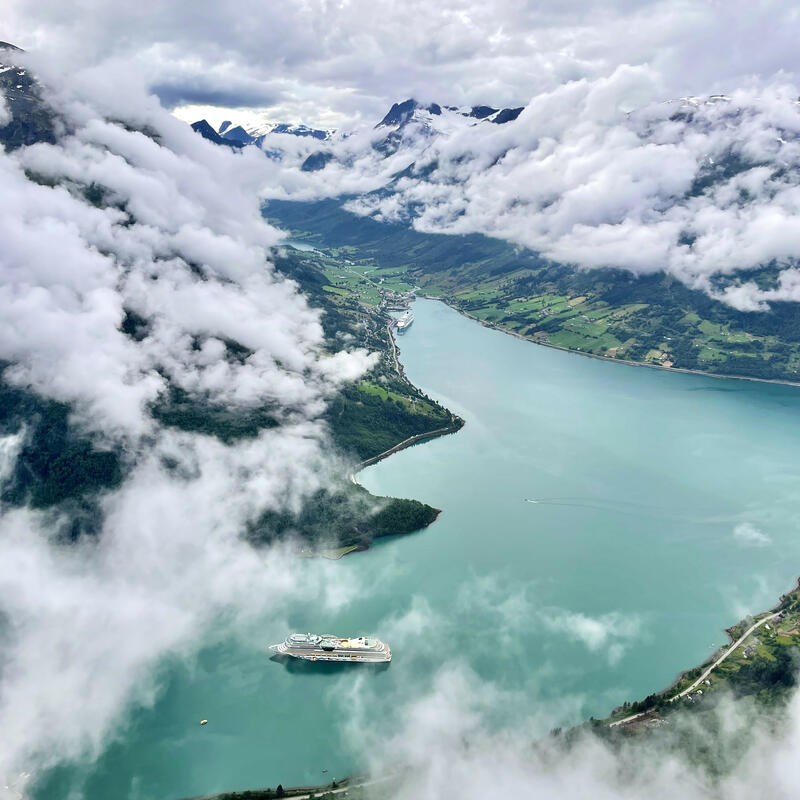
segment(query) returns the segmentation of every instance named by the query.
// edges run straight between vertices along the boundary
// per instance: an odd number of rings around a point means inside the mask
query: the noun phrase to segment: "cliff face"
[[[5,97],[5,108],[10,118],[5,125],[1,124],[5,120],[0,112],[0,144],[9,150],[39,142],[54,143],[56,119],[54,113],[47,105],[42,96],[42,87],[34,77],[25,69],[16,64],[16,58],[22,51],[13,45],[0,41],[0,96]]]

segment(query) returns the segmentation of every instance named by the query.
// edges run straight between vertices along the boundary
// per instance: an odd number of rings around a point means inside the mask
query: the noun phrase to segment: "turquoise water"
[[[330,580],[330,570],[369,591],[333,610],[300,603],[280,625],[273,620],[201,654],[195,663],[165,668],[162,693],[153,707],[133,712],[123,733],[94,766],[60,770],[42,787],[41,798],[67,797],[69,786],[82,785],[88,798],[178,798],[226,789],[323,781],[359,768],[375,733],[386,737],[397,729],[407,704],[429,692],[444,665],[459,664],[503,691],[494,724],[502,725],[506,714],[532,718],[531,732],[607,712],[622,700],[639,698],[670,683],[678,671],[703,660],[724,640],[723,629],[745,614],[770,606],[800,570],[800,391],[787,387],[721,380],[615,365],[539,347],[484,328],[436,302],[420,301],[414,305],[415,324],[399,342],[408,378],[466,419],[462,432],[407,450],[363,472],[359,478],[372,492],[420,498],[444,511],[426,532],[380,542],[368,552],[309,567],[309,580]],[[396,659],[386,671],[289,669],[265,660],[262,643],[285,635],[284,625],[303,630],[376,634],[390,641]]]

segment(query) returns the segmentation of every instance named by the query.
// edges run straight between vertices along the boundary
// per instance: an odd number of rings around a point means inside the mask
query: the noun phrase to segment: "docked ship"
[[[410,327],[414,320],[414,317],[412,311],[408,310],[397,320],[396,324],[397,332],[399,333],[403,333]]]
[[[391,661],[391,652],[389,646],[377,638],[372,637],[340,638],[329,634],[319,635],[308,633],[292,633],[284,641],[269,648],[276,656],[288,656],[309,661],[349,662],[364,663],[382,663]]]

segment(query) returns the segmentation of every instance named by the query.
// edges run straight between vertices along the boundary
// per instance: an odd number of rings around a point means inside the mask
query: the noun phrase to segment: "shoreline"
[[[457,313],[483,326],[536,345],[576,355],[627,366],[657,370],[667,373],[678,373],[696,375],[722,380],[730,380],[800,387],[800,380],[794,381],[782,379],[772,379],[738,375],[731,375],[678,367],[667,367],[657,364],[615,358],[608,356],[587,352],[536,340],[532,337],[515,332],[500,325],[477,317],[457,307],[445,297],[420,294],[420,299],[432,300],[442,302]]]
[[[434,430],[413,435],[382,452],[359,463],[350,475],[352,482],[357,483],[355,476],[362,470],[377,463],[402,450],[421,442],[458,432],[465,424],[465,420],[447,411],[454,417],[450,424]],[[387,331],[392,351],[393,362],[398,375],[416,389],[420,390],[407,377],[399,357],[400,350],[396,342],[392,328],[391,319],[387,323]]]
[[[352,483],[366,490],[356,477],[363,469],[378,463],[396,453],[423,442],[458,432],[465,424],[465,420],[446,409],[452,415],[452,420],[449,424],[442,427],[412,435],[394,445],[383,452],[357,463],[349,473],[349,478]],[[355,545],[329,549],[312,553],[308,557],[319,557],[331,560],[338,560],[353,553],[364,552],[370,549],[372,542]],[[391,326],[390,320],[387,327],[393,362],[398,375],[410,385],[419,390],[407,377],[398,357],[399,349],[396,344]],[[402,536],[408,533],[417,533],[426,529],[436,522],[442,513],[442,509],[432,508],[436,512],[431,520],[421,528],[414,531],[401,532],[383,535],[375,538],[386,538],[390,536]]]
[[[754,613],[723,629],[729,641],[718,648],[700,663],[682,670],[668,686],[653,693],[665,698],[670,704],[683,696],[688,690],[675,691],[693,672],[698,671],[699,681],[714,669],[722,656],[726,657],[743,645],[757,627],[779,612],[787,597],[800,590],[800,577],[798,577],[793,588],[781,594],[776,603],[769,609]],[[486,327],[527,342],[573,354],[634,367],[641,367],[728,380],[739,380],[799,387],[800,382],[720,374],[680,368],[668,368],[658,365],[613,358],[541,342],[473,316],[459,309],[442,297],[421,295],[419,299],[440,301],[457,313]],[[406,448],[431,439],[457,432],[466,424],[463,419],[456,417],[451,425],[409,437],[383,452],[357,464],[350,474],[351,482],[358,484],[356,477],[359,472]],[[309,800],[314,795],[346,793],[347,789],[356,789],[389,780],[385,778],[372,779],[362,783],[364,776],[357,775],[343,778],[335,782],[335,789],[329,784],[313,787],[304,786],[284,789],[283,796],[297,800]],[[255,800],[273,800],[276,793],[272,790],[256,789],[202,796],[190,800],[236,800],[248,798]],[[614,720],[620,706],[610,712],[603,721],[610,728],[625,728],[626,724],[652,716],[655,711],[647,710],[635,715]],[[734,631],[749,620],[757,623],[742,637],[735,637]],[[441,512],[438,508],[434,523]],[[574,727],[586,724],[587,720]]]
[[[715,661],[723,651],[727,651],[736,641],[733,631],[748,620],[764,619],[769,616],[779,612],[787,597],[795,592],[800,591],[800,577],[798,575],[792,588],[780,595],[779,599],[772,607],[752,614],[738,621],[724,630],[729,640],[727,645],[722,645],[716,650],[703,662],[695,666],[681,672],[663,692],[668,692],[678,686],[687,676],[691,672]]]
[[[752,613],[723,629],[729,639],[700,663],[682,670],[668,686],[653,693],[662,696],[670,706],[715,669],[722,656],[726,657],[745,644],[757,627],[771,619],[771,615],[778,613],[787,597],[800,590],[800,576],[792,588],[782,594],[770,609]],[[457,313],[486,327],[531,343],[574,354],[625,365],[698,375],[727,380],[737,380],[793,386],[800,386],[798,382],[711,373],[698,370],[662,367],[658,365],[612,358],[537,341],[471,315],[457,308],[441,297],[419,296],[423,299],[442,302]],[[458,432],[466,422],[457,416],[452,424],[409,437],[381,453],[356,464],[350,474],[351,482],[358,484],[356,477],[359,472],[406,448],[425,441]],[[360,783],[362,776],[351,776],[337,780],[335,789],[329,784],[313,787],[304,786],[284,789],[285,797],[292,797],[296,800],[309,800],[314,795],[345,793],[348,789],[357,789],[385,779]],[[191,800],[236,800],[248,798],[255,800],[273,800],[276,794],[272,790],[256,789],[205,796]],[[629,717],[615,718],[619,716],[619,707],[610,712],[602,721],[607,727],[624,729],[630,723],[649,718],[656,712],[652,708]],[[745,636],[737,637],[734,632],[743,624],[748,629]],[[688,689],[678,691],[682,682],[691,677]],[[587,724],[590,720],[585,720],[574,727]],[[434,522],[442,511],[438,509]],[[748,621],[757,623],[752,628]]]
[[[667,703],[671,704],[695,690],[718,666],[744,644],[756,630],[773,619],[784,610],[784,604],[791,595],[800,591],[800,575],[795,581],[794,587],[781,595],[776,603],[768,609],[756,612],[741,619],[724,630],[729,642],[722,645],[703,661],[680,672],[668,687],[653,693],[666,699]],[[630,723],[652,715],[656,710],[650,709],[610,722],[622,707],[618,706],[603,720],[609,728],[623,727]],[[736,629],[750,622],[743,634],[736,636]],[[683,681],[697,677],[685,688],[679,689]]]
[[[485,327],[530,343],[568,353],[632,367],[641,367],[671,372],[703,376],[721,380],[732,380],[800,387],[800,381],[793,381],[721,374],[690,369],[670,367],[622,359],[618,359],[543,342],[507,329],[497,324],[476,317],[456,307],[443,296],[419,295],[419,299],[442,302],[457,313]],[[794,592],[800,591],[800,576],[797,577],[794,587],[781,595],[775,605],[764,611],[756,612],[724,629],[729,642],[721,646],[702,662],[681,671],[669,685],[655,694],[665,696],[678,686],[688,675],[696,670],[702,671],[706,665],[711,665],[708,672],[712,672],[721,659],[725,658],[742,644],[751,635],[752,630],[738,644],[732,632],[747,620],[759,620],[759,625],[778,613],[786,598]],[[361,470],[378,462],[405,448],[426,440],[456,432],[464,426],[465,421],[457,417],[452,425],[410,437],[376,456],[361,462],[350,476],[353,483],[358,483],[356,476]],[[614,722],[611,726],[622,726],[633,720],[624,719]],[[683,691],[669,698],[670,703],[687,692]],[[394,337],[390,328],[389,337],[394,346]],[[438,509],[433,522],[440,516],[442,510]],[[399,359],[395,348],[395,363],[399,365]],[[613,718],[613,709],[606,719]]]
[[[434,430],[413,435],[395,445],[383,452],[375,456],[369,458],[359,463],[351,474],[351,478],[355,483],[355,476],[362,470],[377,463],[402,450],[421,442],[458,432],[466,424],[463,419],[456,417],[454,422],[449,425]]]
[[[756,629],[778,614],[787,597],[800,590],[800,576],[797,577],[793,588],[781,594],[776,603],[769,609],[753,613],[724,629],[729,641],[722,645],[701,663],[682,670],[666,688],[656,691],[658,695],[667,696],[693,672],[700,671],[700,677],[695,681],[697,685],[752,635]],[[614,358],[538,341],[532,338],[507,329],[497,324],[476,317],[456,307],[444,297],[422,294],[418,298],[442,302],[457,313],[485,327],[514,337],[523,341],[568,353],[632,367],[641,367],[685,374],[704,376],[720,380],[732,380],[800,387],[800,381],[794,381],[722,374],[684,368],[664,367],[660,365]],[[358,470],[377,462],[399,450],[423,440],[459,430],[464,424],[463,419],[460,425],[451,431],[440,429],[418,437],[413,437],[374,458],[361,463]],[[735,639],[733,631],[749,620],[757,620],[741,639]],[[609,727],[620,727],[652,712],[646,711],[639,714],[610,723]],[[667,699],[670,703],[681,698],[693,689],[694,683]],[[606,721],[613,718],[616,708],[606,717]],[[355,481],[355,473],[350,477]]]

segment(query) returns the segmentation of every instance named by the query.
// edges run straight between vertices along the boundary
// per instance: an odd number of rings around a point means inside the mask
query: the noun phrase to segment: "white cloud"
[[[5,640],[3,679],[0,685],[0,708],[6,733],[0,761],[4,783],[20,771],[44,767],[64,757],[93,756],[100,752],[129,702],[149,702],[156,687],[152,683],[155,667],[166,654],[190,655],[221,613],[229,615],[232,625],[270,613],[276,623],[301,591],[305,596],[313,585],[339,584],[332,566],[301,564],[276,550],[257,551],[241,539],[242,530],[264,509],[293,506],[326,479],[326,466],[318,448],[319,432],[307,424],[266,432],[254,440],[231,448],[202,437],[164,434],[150,455],[143,459],[120,490],[106,499],[103,529],[97,540],[84,540],[67,548],[54,542],[54,520],[49,516],[24,510],[6,512],[0,524],[0,607],[12,624],[13,634]],[[310,581],[303,576],[313,568],[330,571],[324,582]],[[346,594],[327,588],[341,605],[357,588],[351,585]],[[167,456],[179,463],[170,470],[163,466]],[[321,604],[328,595],[320,591]]]
[[[798,59],[794,38],[794,5],[786,0],[769,0],[756,19],[745,0],[727,2],[723,13],[713,4],[689,0],[577,0],[567,3],[548,0],[533,5],[504,0],[487,5],[468,0],[454,0],[433,4],[421,1],[354,0],[344,3],[293,0],[271,7],[267,25],[262,3],[244,0],[233,9],[210,0],[163,2],[144,0],[134,9],[121,3],[85,0],[67,11],[59,0],[12,1],[4,5],[4,37],[22,46],[83,64],[121,57],[138,59],[137,68],[168,102],[267,108],[270,118],[340,127],[355,118],[375,119],[391,102],[413,96],[428,102],[517,106],[570,80],[609,77],[620,64],[649,64],[664,77],[666,97],[727,90],[754,76],[797,75]]]
[[[5,98],[0,94],[0,128],[4,127],[10,123],[12,119],[11,112],[7,105]]]
[[[574,641],[581,643],[590,651],[604,654],[611,667],[621,659],[632,642],[641,636],[643,631],[643,621],[640,616],[613,612],[594,617],[582,613],[572,612],[562,609],[545,609],[540,612],[540,618],[543,625],[550,630],[561,634]]]
[[[63,759],[97,755],[109,740],[129,704],[153,700],[155,668],[165,656],[191,656],[221,613],[235,624],[256,618],[279,621],[310,570],[328,571],[318,602],[334,606],[349,602],[356,587],[339,584],[333,565],[291,564],[280,548],[256,550],[242,535],[267,510],[297,511],[306,498],[342,472],[319,417],[333,389],[374,362],[361,351],[325,355],[319,313],[269,263],[270,248],[284,236],[261,220],[257,191],[271,167],[259,151],[235,154],[207,143],[159,107],[129,73],[109,68],[49,78],[48,94],[67,127],[56,145],[34,145],[0,157],[0,361],[8,364],[2,379],[71,406],[76,425],[123,449],[130,472],[120,487],[102,497],[98,534],[67,546],[59,536],[71,523],[65,510],[4,509],[0,519],[0,610],[2,631],[0,787]],[[206,436],[164,430],[150,412],[170,383],[199,401],[244,412],[255,406],[269,405],[280,424],[252,439],[229,446]],[[10,472],[26,432],[21,428],[0,440],[0,479]],[[127,310],[146,320],[144,335],[130,337],[120,329]],[[226,357],[225,341],[237,341],[252,353],[243,359]],[[102,201],[93,205],[91,192],[102,192]]]
[[[189,654],[215,614],[282,614],[294,595],[296,568],[285,570],[280,552],[257,553],[241,542],[238,533],[265,508],[295,506],[326,477],[323,430],[315,421],[332,386],[370,363],[364,353],[323,358],[318,314],[267,265],[267,251],[280,237],[260,220],[255,194],[300,197],[369,192],[412,163],[438,166],[431,179],[403,178],[396,194],[368,209],[394,219],[419,202],[417,225],[426,230],[480,231],[533,247],[554,258],[591,267],[612,264],[643,272],[666,268],[690,285],[709,290],[711,276],[747,268],[769,257],[787,265],[776,288],[765,291],[749,283],[727,290],[726,299],[744,309],[799,296],[796,269],[798,196],[791,182],[758,166],[697,197],[683,199],[693,180],[730,148],[754,161],[798,165],[797,53],[791,3],[771,2],[762,24],[744,2],[728,3],[722,19],[713,6],[694,3],[588,3],[523,9],[517,4],[288,3],[264,27],[263,4],[158,4],[83,3],[77,8],[51,0],[8,6],[9,39],[93,62],[116,50],[102,69],[72,73],[65,85],[54,77],[54,100],[71,127],[62,143],[0,156],[0,272],[0,357],[16,362],[5,377],[74,406],[81,423],[128,445],[136,459],[131,479],[105,499],[102,536],[68,550],[52,541],[59,520],[23,509],[0,519],[0,605],[13,621],[0,691],[5,746],[0,753],[0,777],[102,747],[128,701],[151,699],[153,667],[168,653]],[[513,697],[449,667],[428,697],[407,709],[408,725],[381,763],[410,763],[412,779],[397,796],[700,797],[709,789],[689,766],[668,758],[621,760],[593,740],[568,759],[532,759],[528,736],[543,720],[521,720],[499,731],[486,719],[499,707],[513,713]],[[402,150],[384,161],[368,147],[379,134],[368,128],[332,144],[340,158],[318,175],[301,174],[297,166],[315,143],[285,142],[286,164],[274,164],[253,150],[235,155],[206,143],[163,113],[136,85],[135,72],[174,93],[214,100],[271,103],[274,115],[299,113],[305,121],[373,118],[395,99],[410,95],[442,102],[530,103],[517,122],[503,127],[443,119],[444,135],[433,139],[413,125]],[[252,441],[229,447],[203,437],[167,433],[152,422],[147,409],[168,380],[209,401],[245,408],[269,400],[282,413],[284,425]],[[534,615],[523,592],[502,600],[491,586],[485,591],[501,623],[529,616],[615,663],[642,631],[642,620],[612,613],[595,617],[558,608]],[[722,789],[729,797],[793,797],[800,714],[795,700],[787,734],[777,742],[764,739]],[[730,104],[695,108],[695,124],[669,118],[676,106],[654,106],[628,118],[629,109],[672,94],[741,86],[749,73],[768,79],[781,67],[790,74],[733,92]],[[32,183],[25,170],[64,182],[101,184],[121,209],[91,207],[73,190]],[[147,337],[137,343],[119,332],[125,307],[151,320]],[[429,609],[416,602],[394,624],[400,636],[425,626]],[[228,337],[255,351],[244,364],[219,358]],[[357,587],[329,588],[322,599],[340,605]],[[156,129],[160,143],[101,117]],[[121,59],[135,52],[136,71]]]
[[[268,261],[268,249],[282,237],[262,221],[255,189],[269,177],[269,162],[257,151],[234,154],[207,144],[130,85],[123,104],[102,85],[95,96],[98,76],[92,72],[71,76],[90,95],[93,105],[56,79],[54,101],[74,131],[57,145],[38,144],[9,155],[0,152],[0,176],[5,190],[0,198],[0,270],[4,279],[0,288],[0,358],[14,363],[5,378],[62,401],[74,403],[85,424],[111,435],[139,436],[152,426],[146,408],[164,392],[167,380],[190,393],[214,402],[245,407],[272,403],[317,414],[328,386],[353,375],[371,362],[362,353],[321,360],[317,352],[323,338],[318,311],[310,308],[291,282],[276,275]],[[119,330],[127,310],[150,321],[145,339],[135,342]],[[254,352],[243,363],[222,357],[225,340],[234,340]],[[158,130],[160,142],[101,118],[106,115]],[[89,185],[104,193],[103,205],[94,208],[80,189]]]
[[[481,233],[523,245],[555,261],[581,268],[619,267],[640,274],[666,271],[684,283],[744,310],[764,309],[770,301],[800,300],[800,284],[796,263],[800,255],[800,192],[795,185],[800,169],[800,107],[797,87],[782,81],[739,89],[726,98],[689,98],[673,103],[652,102],[663,96],[663,78],[651,67],[620,66],[610,76],[572,82],[535,96],[516,121],[498,126],[446,110],[439,116],[422,111],[402,131],[399,149],[388,159],[370,147],[376,135],[386,136],[386,129],[336,137],[325,146],[337,158],[318,174],[299,173],[299,156],[289,149],[268,196],[297,198],[350,194],[346,209],[384,221],[403,221],[423,231],[454,234]],[[760,288],[749,279],[738,284],[736,274],[770,264],[778,271],[776,288]],[[725,276],[731,285],[720,290],[714,281]],[[395,175],[413,163],[415,167],[398,180]]]
[[[12,476],[16,461],[20,451],[24,443],[27,431],[24,426],[15,433],[4,436],[0,436],[0,490],[2,490],[5,484]]]
[[[688,800],[709,800],[723,796],[741,800],[748,797],[768,797],[775,800],[788,800],[796,795],[797,772],[795,755],[800,745],[800,697],[793,698],[784,721],[762,716],[763,711],[745,701],[725,701],[704,721],[693,715],[673,715],[666,726],[642,736],[625,737],[614,746],[587,732],[570,742],[547,736],[550,727],[561,724],[556,717],[521,715],[512,697],[469,672],[448,667],[441,670],[427,694],[405,708],[403,730],[386,742],[363,733],[375,726],[366,713],[360,723],[361,741],[370,741],[368,755],[376,775],[396,774],[399,764],[403,767],[399,777],[379,788],[381,796],[426,800],[451,795],[470,800],[519,796],[563,800],[586,798],[638,800],[681,798]],[[697,754],[705,751],[723,773],[720,777],[706,772]],[[498,725],[498,711],[504,722]]]
[[[749,522],[744,522],[736,525],[733,531],[733,537],[739,543],[746,546],[762,547],[771,544],[771,538],[765,533]]]

